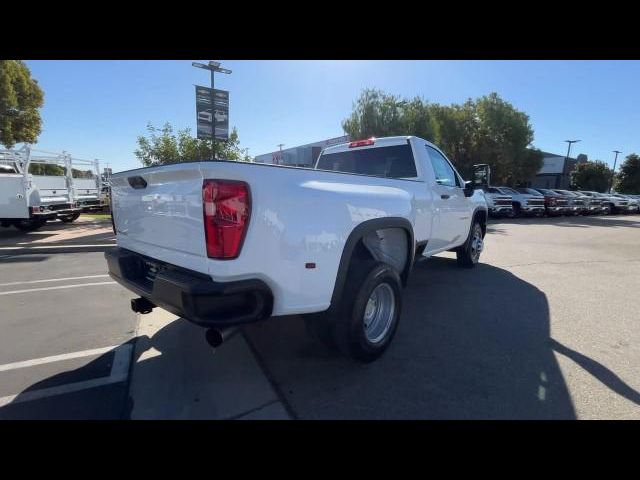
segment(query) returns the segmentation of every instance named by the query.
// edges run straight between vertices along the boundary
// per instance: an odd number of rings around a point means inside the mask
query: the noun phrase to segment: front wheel
[[[73,214],[68,216],[62,217],[60,217],[60,220],[65,223],[71,223],[78,219],[80,215],[80,213],[75,213]]]
[[[521,216],[522,214],[522,212],[520,204],[516,202],[514,202],[513,204],[513,208],[512,215],[511,214],[510,218],[516,218]]]
[[[45,224],[47,220],[31,219],[22,219],[16,221],[14,225],[20,230],[24,232],[28,232],[37,230]]]
[[[480,223],[476,220],[472,225],[469,236],[464,244],[456,250],[456,253],[458,265],[467,268],[473,268],[479,261],[480,255],[484,246],[483,240],[484,236]]]
[[[402,285],[400,277],[396,270],[386,263],[372,260],[361,262],[352,269],[347,279],[341,311],[335,323],[333,333],[335,344],[342,353],[357,360],[369,363],[380,357],[386,350],[395,335],[399,321],[402,303]]]

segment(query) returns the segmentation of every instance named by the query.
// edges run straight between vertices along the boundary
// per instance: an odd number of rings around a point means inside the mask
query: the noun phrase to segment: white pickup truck
[[[112,210],[118,246],[105,253],[111,277],[141,297],[131,301],[134,312],[147,313],[156,305],[215,332],[273,316],[303,314],[312,336],[361,361],[372,361],[384,352],[397,328],[402,302],[401,291],[417,258],[455,250],[459,265],[473,268],[482,252],[488,211],[483,192],[462,179],[442,152],[431,143],[417,137],[401,136],[358,141],[330,147],[322,152],[313,168],[306,168],[221,161],[176,164],[121,172],[111,176]]]

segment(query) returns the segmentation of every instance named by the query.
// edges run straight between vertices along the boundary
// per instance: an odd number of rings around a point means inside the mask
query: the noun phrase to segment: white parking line
[[[34,250],[43,249],[66,248],[72,248],[95,247],[112,247],[116,245],[116,241],[112,243],[104,244],[75,245],[77,244],[60,244],[41,246],[19,247],[15,246],[9,247],[0,247],[0,251],[5,250]]]
[[[94,275],[73,277],[61,278],[46,279],[29,281],[20,281],[16,282],[4,283],[0,284],[0,287],[16,285],[25,284],[29,284],[42,283],[63,281],[76,280],[92,278],[97,278],[108,277],[108,274],[101,274],[99,275]]]
[[[1,365],[0,366],[0,372],[29,367],[55,362],[101,354],[117,348],[117,346],[109,346],[100,348],[63,354],[17,362]]]
[[[107,282],[98,282],[82,284],[74,284],[70,285],[49,287],[45,287],[30,289],[19,290],[4,292],[0,292],[0,296],[5,295],[25,293],[32,292],[42,291],[63,289],[83,287],[89,286],[110,285],[115,285],[118,283],[111,281]]]
[[[31,401],[40,399],[79,391],[126,381],[127,379],[132,349],[132,345],[128,344],[123,344],[115,348],[114,359],[109,376],[42,389],[25,392],[18,394],[0,397],[0,408],[9,404],[13,404]],[[99,352],[109,351],[115,347],[104,347],[106,348],[92,350],[92,352]],[[55,357],[78,358],[76,357],[66,357],[73,354],[66,354]],[[75,352],[86,356],[89,351]],[[54,357],[45,357],[49,360]]]

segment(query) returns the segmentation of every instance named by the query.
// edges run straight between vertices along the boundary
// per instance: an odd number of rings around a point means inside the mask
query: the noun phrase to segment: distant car
[[[512,197],[512,204],[514,211],[514,216],[529,215],[543,216],[545,212],[544,198],[540,193],[530,189],[524,188],[518,188],[514,189],[509,187],[497,187],[501,192]]]
[[[514,213],[512,199],[511,195],[504,194],[496,187],[483,187],[486,201],[488,207],[489,215],[495,217],[505,216],[512,217]]]
[[[561,195],[554,191],[549,189],[536,188],[532,190],[537,191],[544,196],[545,204],[545,211],[548,216],[558,216],[564,214],[568,207],[568,199],[563,195]]]
[[[565,215],[579,215],[584,213],[588,209],[587,205],[588,201],[587,201],[585,196],[572,191],[556,189],[554,191],[559,194],[564,196],[567,199],[568,203],[567,209],[565,211]]]
[[[628,201],[627,207],[626,210],[627,213],[635,213],[639,211],[640,209],[640,201],[636,199],[629,195],[621,194],[612,194],[611,196],[624,199]]]
[[[603,208],[605,214],[610,214],[615,213],[626,212],[628,209],[629,199],[616,197],[610,194],[603,193],[591,191],[581,192],[593,195],[601,199]]]
[[[585,202],[585,209],[584,214],[597,214],[604,213],[605,209],[601,198],[596,196],[591,196],[584,192],[576,191],[574,193],[578,195],[582,196]]]

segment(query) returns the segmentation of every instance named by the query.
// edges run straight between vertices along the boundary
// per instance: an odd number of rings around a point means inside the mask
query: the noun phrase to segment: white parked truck
[[[105,203],[102,193],[102,184],[100,176],[99,164],[99,160],[83,160],[70,157],[71,176],[72,190],[74,202],[83,212],[100,211],[109,203]]]
[[[143,314],[158,306],[208,329],[222,339],[231,327],[275,316],[302,314],[312,336],[361,361],[372,361],[384,352],[396,332],[402,304],[402,292],[416,259],[455,250],[460,267],[474,267],[482,253],[488,210],[482,191],[462,179],[445,155],[434,145],[418,137],[400,136],[359,141],[325,148],[313,168],[221,161],[174,164],[115,173],[111,178],[112,212],[118,247],[105,252],[111,277],[141,297],[131,301],[133,310]]]
[[[73,221],[80,213],[73,200],[70,175],[68,175],[67,162],[64,155],[52,154],[46,152],[32,151],[30,147],[26,146],[18,150],[0,150],[0,225],[7,227],[13,225],[22,230],[34,230],[45,224],[47,220],[59,218],[64,221]]]
[[[489,214],[493,217],[506,216],[512,217],[514,214],[513,200],[511,195],[503,193],[500,189],[496,187],[484,186],[483,189],[488,207]]]

